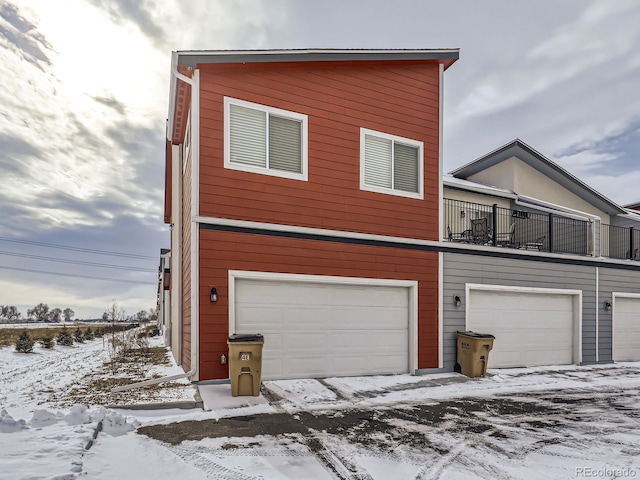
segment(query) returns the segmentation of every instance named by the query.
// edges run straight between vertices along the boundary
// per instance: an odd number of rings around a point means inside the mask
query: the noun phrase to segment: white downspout
[[[199,112],[199,72],[194,70],[194,79],[190,78],[178,72],[177,67],[177,55],[174,51],[172,56],[171,79],[171,91],[169,121],[168,126],[173,127],[173,111],[175,107],[175,85],[179,79],[191,86],[191,130],[197,134],[191,136],[191,159],[192,163],[191,182],[192,189],[191,202],[191,281],[191,368],[188,372],[112,388],[111,392],[120,392],[188,377],[198,376],[198,337],[199,333],[198,326],[198,226],[196,219],[199,214]]]
[[[595,296],[595,360],[597,364],[599,361],[599,307],[600,303],[599,296],[599,267],[595,266],[595,289],[596,287]]]
[[[443,215],[444,206],[443,205],[443,110],[444,90],[443,86],[444,76],[444,66],[441,62],[439,65],[439,164],[439,198],[438,224],[439,234],[438,240],[445,238]],[[438,251],[438,368],[443,368],[444,364],[443,349],[443,318],[444,314],[443,295],[443,268],[444,254]]]

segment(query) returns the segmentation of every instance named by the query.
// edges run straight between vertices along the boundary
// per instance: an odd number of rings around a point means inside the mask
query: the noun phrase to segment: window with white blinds
[[[307,180],[307,116],[274,108],[225,97],[225,167],[233,169],[303,180]]]
[[[416,198],[423,198],[423,178],[422,173],[423,143],[421,142],[383,133],[361,128],[361,189],[372,191]]]

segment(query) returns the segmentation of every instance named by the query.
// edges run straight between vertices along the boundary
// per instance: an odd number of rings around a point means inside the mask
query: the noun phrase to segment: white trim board
[[[348,285],[402,287],[409,288],[409,371],[414,375],[418,367],[418,281],[412,280],[381,279],[375,278],[348,277],[281,273],[253,271],[228,270],[229,312],[229,333],[234,334],[236,326],[236,314],[235,310],[236,298],[235,283],[237,279],[244,279],[281,281],[315,283],[324,283]]]

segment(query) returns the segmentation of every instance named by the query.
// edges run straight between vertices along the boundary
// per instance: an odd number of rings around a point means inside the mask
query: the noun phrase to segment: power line
[[[40,260],[78,265],[117,269],[122,270],[143,272],[150,273],[156,273],[158,269],[145,269],[128,266],[124,266],[91,262],[50,257],[27,254],[16,253],[12,252],[0,251],[0,255],[12,256],[17,257]]]
[[[124,257],[129,258],[146,259],[157,260],[157,257],[119,252],[100,250],[78,247],[40,242],[4,237],[0,237],[0,241],[10,242],[22,244],[41,246],[51,248],[56,248],[60,249],[105,255]]]
[[[79,278],[92,279],[104,281],[145,285],[149,285],[157,283],[156,281],[139,281],[98,277],[83,275],[53,272],[32,269],[28,269],[13,267],[0,266],[0,269],[3,269],[19,271],[34,273],[71,277]]]

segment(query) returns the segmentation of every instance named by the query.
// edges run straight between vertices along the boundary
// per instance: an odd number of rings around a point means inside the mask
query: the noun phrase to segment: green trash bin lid
[[[490,334],[484,334],[471,331],[458,331],[455,333],[471,337],[478,338],[488,338],[495,339],[495,336],[494,336]]]
[[[228,341],[231,342],[259,342],[264,341],[263,335],[258,333],[259,334],[236,334],[229,336]]]

